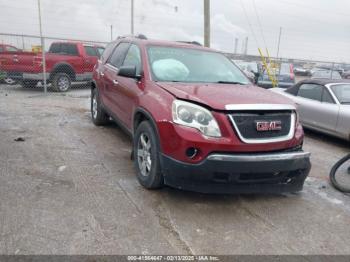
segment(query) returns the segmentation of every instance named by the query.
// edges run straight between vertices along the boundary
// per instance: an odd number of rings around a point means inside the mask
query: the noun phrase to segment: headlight
[[[195,104],[179,100],[174,100],[172,107],[172,114],[174,123],[181,125],[190,127],[198,129],[203,135],[210,137],[221,137],[221,133],[218,125],[211,112],[204,108]]]

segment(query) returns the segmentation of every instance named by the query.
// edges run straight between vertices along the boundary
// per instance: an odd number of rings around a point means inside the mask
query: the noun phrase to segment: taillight
[[[295,76],[294,71],[293,64],[290,64],[290,79],[293,80]]]
[[[42,66],[43,62],[42,59],[43,58],[39,56],[35,56],[33,59],[33,65],[36,66]]]

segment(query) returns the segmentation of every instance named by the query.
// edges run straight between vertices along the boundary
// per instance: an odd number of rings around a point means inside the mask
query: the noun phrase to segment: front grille
[[[255,111],[247,112],[236,112],[229,114],[229,118],[231,121],[235,130],[238,135],[244,142],[250,143],[258,142],[281,141],[290,139],[293,134],[294,129],[295,117],[294,113],[291,111],[276,111],[278,112],[271,111],[259,112]],[[281,128],[278,130],[272,130],[276,128],[271,127],[270,125],[268,130],[258,130],[257,125],[262,123],[265,124],[270,123],[268,124],[279,123]]]

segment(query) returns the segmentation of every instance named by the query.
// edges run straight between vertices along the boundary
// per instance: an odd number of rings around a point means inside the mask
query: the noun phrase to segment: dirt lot
[[[63,95],[52,93],[45,97],[39,90],[28,90],[18,87],[0,86],[0,254],[204,254],[350,254],[350,197],[334,191],[329,185],[327,175],[332,164],[350,150],[345,142],[307,131],[305,149],[311,151],[313,168],[302,192],[297,194],[236,196],[224,195],[206,195],[180,191],[168,188],[157,191],[148,191],[142,188],[136,180],[130,156],[131,143],[126,135],[115,125],[102,128],[95,127],[90,120],[89,109],[89,90],[80,88]],[[23,142],[14,140],[19,137],[24,138]]]

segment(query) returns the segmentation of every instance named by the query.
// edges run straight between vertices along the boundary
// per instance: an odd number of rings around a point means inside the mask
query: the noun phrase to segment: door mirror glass
[[[140,79],[142,77],[139,75],[137,75],[136,70],[136,66],[121,66],[118,72],[118,75],[121,76],[125,77],[130,78]]]

